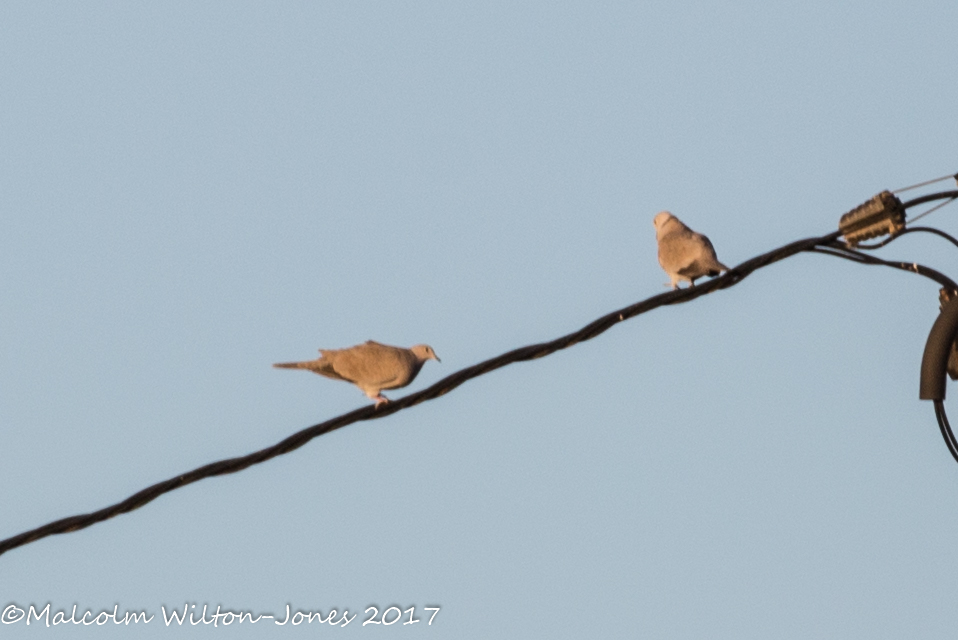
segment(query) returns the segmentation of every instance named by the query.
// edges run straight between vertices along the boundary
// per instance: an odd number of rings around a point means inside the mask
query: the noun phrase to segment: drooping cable
[[[297,449],[317,437],[359,421],[381,418],[448,393],[469,380],[513,363],[540,358],[598,336],[616,324],[663,306],[685,303],[714,291],[734,286],[756,270],[817,246],[834,242],[841,234],[837,232],[796,241],[755,257],[702,284],[659,294],[599,318],[579,330],[551,341],[522,347],[453,373],[425,389],[379,406],[369,405],[304,429],[271,446],[247,455],[213,462],[146,488],[117,503],[94,512],[64,518],[0,541],[0,554],[51,535],[76,531],[124,513],[132,511],[171,491],[209,477],[234,473]]]
[[[271,446],[247,455],[214,462],[148,487],[117,503],[94,512],[61,519],[0,541],[0,554],[51,535],[76,531],[124,513],[132,511],[171,491],[206,478],[233,473],[300,448],[314,438],[359,421],[377,419],[444,395],[471,379],[513,363],[540,358],[598,336],[616,324],[663,306],[685,303],[714,291],[731,287],[740,282],[753,272],[801,252],[812,251],[871,265],[881,264],[920,274],[958,289],[950,279],[936,271],[916,264],[886,261],[852,250],[837,241],[843,232],[837,231],[826,235],[799,240],[755,257],[700,285],[659,294],[601,317],[577,331],[551,341],[522,347],[456,372],[425,389],[379,406],[369,405],[304,429]],[[958,197],[958,191],[923,196],[903,204],[904,208],[938,199]],[[947,442],[954,456],[958,450],[953,434]]]
[[[810,249],[810,252],[825,254],[846,259],[863,264],[887,266],[924,276],[943,286],[958,290],[958,284],[943,274],[929,267],[915,263],[909,263],[901,261],[892,261],[886,260],[848,248],[839,242],[834,242]]]
[[[954,459],[958,462],[958,443],[948,421],[947,416],[945,412],[943,400],[934,400],[934,405],[936,417],[943,437],[950,452]]]
[[[958,239],[938,229],[931,227],[908,227],[891,236],[887,237],[883,241],[869,245],[860,244],[856,246],[856,250],[872,250],[880,248],[888,244],[899,237],[908,233],[919,232],[925,232],[940,236],[958,247]]]

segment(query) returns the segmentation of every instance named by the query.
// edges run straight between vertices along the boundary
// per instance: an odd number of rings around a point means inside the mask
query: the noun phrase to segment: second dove
[[[686,280],[693,286],[696,279],[705,276],[716,276],[729,269],[718,260],[713,245],[705,235],[693,231],[668,211],[662,211],[654,217],[653,224],[655,228],[658,247],[658,260],[664,271],[669,275],[672,289],[677,289],[680,280]]]

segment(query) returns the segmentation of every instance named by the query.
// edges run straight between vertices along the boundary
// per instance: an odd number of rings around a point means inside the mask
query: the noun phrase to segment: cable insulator
[[[901,201],[889,191],[884,191],[840,217],[839,228],[848,245],[853,247],[865,240],[879,236],[894,234],[905,227],[905,210]]]

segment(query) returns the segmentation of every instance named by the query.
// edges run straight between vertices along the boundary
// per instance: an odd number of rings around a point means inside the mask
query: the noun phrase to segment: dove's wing
[[[701,251],[698,245],[694,242],[693,233],[685,229],[678,229],[660,238],[658,255],[660,264],[667,273],[680,273],[691,265],[699,256]]]
[[[695,237],[696,243],[700,248],[700,252],[695,261],[700,273],[704,275],[717,275],[722,271],[728,270],[726,266],[718,261],[716,253],[714,248],[708,237],[700,233],[692,232]]]
[[[328,350],[320,349],[321,358],[312,362],[311,370],[320,375],[333,379],[353,382],[352,380],[341,375],[336,369],[336,363],[342,350]]]
[[[369,341],[364,344],[337,351],[331,363],[332,369],[340,378],[353,382],[364,389],[389,389],[403,386],[413,379],[421,366],[414,354],[410,350]]]

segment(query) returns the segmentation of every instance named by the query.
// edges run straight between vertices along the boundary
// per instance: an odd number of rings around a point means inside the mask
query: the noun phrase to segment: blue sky
[[[722,262],[732,265],[793,240],[832,232],[841,214],[879,192],[957,171],[954,2],[821,3],[165,3],[161,5],[12,3],[0,7],[0,194],[0,354],[0,538],[116,502],[141,488],[214,460],[246,454],[367,402],[356,387],[269,365],[372,339],[395,345],[431,344],[443,363],[428,362],[409,391],[506,350],[565,334],[612,310],[664,291],[651,218],[665,208],[710,237]],[[931,404],[917,400],[920,354],[937,310],[937,287],[915,275],[802,254],[756,273],[732,289],[639,317],[569,350],[483,376],[436,400],[380,420],[352,425],[266,464],[180,489],[130,514],[69,534],[47,538],[0,556],[0,605],[147,611],[158,617],[136,633],[148,637],[216,633],[240,637],[325,633],[309,627],[164,628],[159,610],[195,604],[263,614],[348,608],[361,616],[337,634],[443,638],[538,637],[952,637],[958,566],[958,471],[938,433]],[[926,264],[956,277],[953,246],[915,233],[882,250],[881,256]],[[369,606],[441,606],[433,625],[359,626]],[[70,636],[129,635],[127,628],[60,627]],[[955,210],[946,207],[926,221],[956,234]],[[37,633],[20,623],[1,629],[12,638]]]

